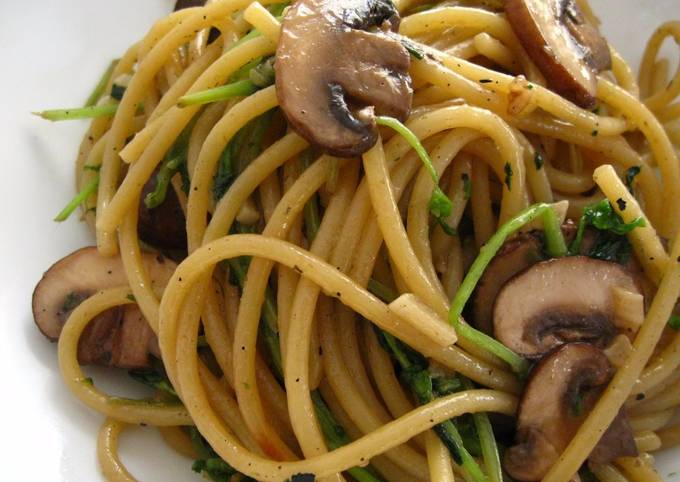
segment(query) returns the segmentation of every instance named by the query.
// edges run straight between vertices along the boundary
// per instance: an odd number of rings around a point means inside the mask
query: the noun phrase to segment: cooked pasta
[[[678,403],[679,336],[673,314],[680,292],[680,76],[658,52],[666,36],[680,43],[680,22],[667,22],[654,33],[646,49],[638,79],[614,49],[607,51],[611,66],[594,77],[591,100],[560,91],[518,31],[509,5],[491,1],[455,1],[432,5],[398,0],[398,34],[393,18],[349,29],[387,42],[376,58],[393,48],[407,52],[409,101],[403,124],[376,108],[373,139],[361,152],[319,141],[325,118],[315,118],[310,133],[290,111],[296,83],[312,82],[315,75],[344,75],[345,47],[336,45],[337,57],[302,73],[284,54],[297,8],[343,8],[357,16],[394,7],[380,1],[299,0],[294,6],[262,0],[216,0],[174,12],[159,21],[115,63],[85,111],[45,112],[46,117],[94,116],[76,159],[78,196],[69,209],[82,205],[83,216],[96,232],[98,257],[121,261],[122,278],[90,289],[59,332],[59,364],[64,381],[77,398],[106,417],[96,446],[105,478],[112,481],[135,481],[117,455],[118,436],[127,423],[157,426],[172,446],[199,459],[193,468],[217,480],[282,480],[502,481],[504,469],[519,480],[568,481],[581,470],[601,480],[660,480],[645,454],[676,444],[678,428],[671,425]],[[568,352],[551,346],[531,353],[501,332],[499,307],[513,285],[552,289],[549,273],[532,286],[531,273],[557,265],[543,259],[572,260],[578,283],[588,268],[604,274],[593,286],[621,278],[615,297],[621,318],[617,361],[604,374],[596,397],[582,395],[573,403],[590,405],[562,447],[553,442],[554,459],[540,476],[520,476],[511,459],[524,440],[523,423],[543,366]],[[132,401],[102,392],[80,369],[94,321],[115,309],[126,315],[138,308],[145,330],[143,357],[161,361],[153,399]],[[627,415],[638,454],[604,461],[593,457],[606,430]],[[539,243],[536,259],[508,273],[490,299],[484,293],[511,244]],[[135,369],[117,337],[94,362]],[[368,94],[338,104],[333,92],[325,109],[359,109]],[[569,3],[593,30],[597,22],[585,0]],[[506,426],[517,416],[517,444],[501,460],[497,446],[514,444]],[[518,289],[522,313],[532,311],[532,298],[552,298]],[[374,40],[363,39],[350,57],[376,67],[363,49]],[[314,42],[343,42],[345,37],[330,28]],[[587,326],[588,337],[559,339],[559,344],[578,340],[603,348]],[[392,57],[383,69],[396,76],[400,68]],[[487,331],[481,324],[482,312],[494,325]],[[559,324],[568,305],[550,319]],[[179,263],[154,257],[160,251]]]

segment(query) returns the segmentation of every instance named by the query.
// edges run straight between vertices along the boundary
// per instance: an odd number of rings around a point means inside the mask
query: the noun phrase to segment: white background
[[[30,115],[30,111],[81,105],[109,61],[122,54],[128,45],[141,37],[154,20],[171,11],[173,0],[28,0],[20,1],[0,0],[0,475],[0,480],[85,482],[101,480],[96,461],[95,435],[102,418],[77,402],[63,386],[56,365],[56,349],[35,330],[30,310],[30,297],[35,284],[53,262],[77,248],[92,243],[92,236],[75,217],[61,225],[50,221],[74,193],[73,162],[86,122],[52,124]],[[658,24],[668,19],[680,19],[680,0],[591,0],[611,42],[636,68],[646,39]],[[154,430],[138,428],[122,436],[122,457],[139,480],[164,482],[202,480],[190,472],[190,461],[175,455],[161,443]],[[657,456],[663,477],[680,470],[677,453]],[[116,390],[116,383],[104,385],[103,376],[96,383]]]

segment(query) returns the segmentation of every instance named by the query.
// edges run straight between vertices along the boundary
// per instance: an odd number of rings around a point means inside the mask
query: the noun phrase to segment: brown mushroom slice
[[[368,150],[376,141],[378,133],[373,113],[392,116],[404,121],[410,112],[412,93],[411,81],[408,72],[410,61],[409,54],[392,32],[398,28],[399,16],[392,3],[387,0],[298,0],[290,8],[283,21],[276,56],[276,90],[281,108],[292,128],[308,141],[332,155],[343,157],[354,157]],[[364,31],[371,27],[380,27],[374,32]]]
[[[611,377],[611,368],[607,359],[600,349],[588,343],[570,343],[562,346],[547,355],[533,370],[524,390],[518,407],[516,445],[507,450],[504,460],[504,467],[513,478],[520,481],[540,481],[570,442]],[[599,463],[608,462],[620,456],[635,456],[637,452],[631,428],[627,423],[624,415],[619,414],[593,451],[591,457]]]
[[[577,341],[588,341],[600,347],[606,347],[618,333],[617,321],[614,315],[613,288],[620,287],[631,292],[641,292],[633,277],[622,265],[583,256],[573,256],[540,262],[509,281],[501,290],[495,302],[493,320],[495,337],[513,351],[527,358],[538,358],[560,344]]]
[[[507,0],[505,4],[506,15],[516,35],[531,58],[547,79],[550,89],[584,108],[591,108],[595,105],[597,82],[596,75],[598,71],[611,68],[611,61],[608,44],[595,27],[587,22],[574,0]]]
[[[476,327],[488,334],[493,334],[493,315],[494,303],[502,287],[513,277],[533,265],[545,259],[543,248],[544,241],[541,231],[531,231],[518,234],[508,239],[486,268],[476,287],[472,307],[473,320]],[[567,244],[575,237],[577,226],[568,219],[562,226],[562,231]]]
[[[138,233],[141,240],[150,245],[163,250],[182,250],[186,248],[186,225],[185,216],[176,193],[172,185],[168,186],[164,201],[154,208],[149,209],[144,201],[147,194],[154,191],[156,187],[158,169],[156,169],[143,188],[138,211]]]
[[[488,265],[478,283],[473,301],[472,310],[475,327],[489,334],[493,333],[493,313],[494,303],[499,292],[508,280],[543,259],[542,244],[540,237],[531,233],[518,235],[508,240],[499,251]]]
[[[126,285],[128,283],[120,257],[104,257],[99,255],[95,247],[87,247],[76,251],[57,262],[44,274],[33,293],[32,306],[34,319],[41,332],[52,341],[57,340],[66,321],[71,313],[80,303],[99,290]],[[125,368],[143,368],[149,365],[149,354],[158,355],[157,339],[135,304],[108,309],[93,319],[84,331],[79,342],[78,353],[79,361],[84,364],[95,364]],[[174,272],[176,264],[163,256],[152,253],[143,253],[142,258],[154,286],[164,287]]]

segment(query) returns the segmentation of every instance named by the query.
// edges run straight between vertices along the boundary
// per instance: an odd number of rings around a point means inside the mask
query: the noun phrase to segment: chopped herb
[[[66,295],[65,300],[62,306],[60,312],[67,313],[74,309],[83,301],[83,297],[75,292],[71,292]]]
[[[463,187],[464,197],[467,200],[471,198],[472,192],[472,185],[471,180],[468,174],[464,172],[461,176],[461,179],[463,183]]]
[[[620,211],[624,211],[626,208],[626,201],[621,198],[618,198],[616,201],[618,207]]]
[[[129,376],[136,381],[154,389],[164,392],[176,399],[179,397],[165,374],[155,370],[132,370],[128,372]]]
[[[638,393],[635,398],[636,398],[637,402],[638,401],[644,400],[646,397],[644,393]]]
[[[134,295],[133,294],[129,294],[125,296],[127,297],[126,298],[131,301],[134,302],[136,302],[136,299]]]
[[[544,164],[544,160],[542,154],[537,150],[534,155],[534,163],[536,170],[540,170],[543,166]]]
[[[85,377],[80,380],[81,382],[86,384],[90,386],[94,386],[94,383],[92,378],[90,377]]]
[[[149,209],[156,208],[165,201],[172,177],[178,172],[182,173],[182,167],[186,172],[186,166],[189,137],[197,119],[195,117],[182,131],[173,145],[167,153],[156,174],[154,190],[150,192],[145,196],[144,201],[145,206]],[[183,185],[186,181],[181,173]]]
[[[672,329],[676,330],[680,330],[680,315],[672,315],[669,320],[668,324]]]
[[[415,58],[421,61],[425,56],[424,51],[413,42],[409,39],[405,37],[400,37],[400,41],[406,50]]]
[[[525,86],[526,89],[528,90],[532,90],[534,87],[534,85],[530,83],[527,83]]]
[[[601,108],[600,106],[596,106],[593,110],[592,108],[592,113],[595,113],[593,114],[599,115]]]
[[[633,187],[634,181],[636,177],[640,172],[642,166],[632,166],[626,170],[625,177],[625,183],[629,191],[633,195]]]
[[[122,98],[125,92],[126,88],[125,86],[122,86],[114,83],[112,86],[110,96],[118,101],[122,100]]]
[[[638,218],[629,223],[624,222],[615,211],[607,199],[586,207],[580,220],[576,236],[569,249],[569,254],[574,255],[580,253],[586,226],[592,226],[599,232],[596,241],[587,255],[595,258],[622,263],[627,262],[631,249],[630,244],[625,235],[637,227],[645,226],[644,218]]]
[[[584,409],[584,394],[577,392],[571,396],[571,406],[570,404],[571,412],[572,417],[579,417],[583,415]]]
[[[101,169],[101,165],[87,165],[87,164],[83,166],[83,170],[88,170],[96,172],[99,172]]]
[[[315,482],[315,475],[312,473],[298,473],[300,474],[296,474],[291,477],[290,482]]]
[[[483,84],[490,83],[493,81],[490,79],[481,79],[480,78],[479,83]]]
[[[508,163],[506,162],[504,166],[505,178],[504,182],[508,189],[509,190],[511,190],[513,173],[512,166]]]
[[[598,136],[598,132],[599,134],[598,130],[594,130],[591,132],[591,136],[595,137]]]

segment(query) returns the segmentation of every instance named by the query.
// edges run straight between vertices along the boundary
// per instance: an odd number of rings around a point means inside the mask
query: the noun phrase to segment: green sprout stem
[[[277,311],[273,293],[267,288],[262,316],[265,322],[260,325],[264,328],[261,332],[265,345],[269,351],[275,375],[279,380],[283,380],[279,334],[276,330],[277,316]],[[331,450],[350,443],[351,440],[344,430],[336,421],[317,389],[311,393],[318,420],[327,442]],[[347,471],[355,479],[360,482],[382,482],[381,478],[374,474],[370,467],[353,467]],[[242,259],[233,258],[228,260],[228,264],[242,290],[245,281],[247,272]]]
[[[503,482],[503,477],[499,451],[495,438],[492,426],[487,413],[482,412],[473,414],[473,419],[479,438],[485,468],[490,482]],[[474,388],[473,384],[467,379],[461,376],[464,390],[469,390]]]
[[[101,77],[93,90],[87,99],[84,106],[86,107],[95,106],[99,100],[102,96],[107,85],[112,75],[115,68],[119,61],[119,59],[114,59],[109,65],[106,70]]]
[[[539,203],[531,206],[504,224],[498,230],[481,249],[479,254],[470,268],[454,298],[449,311],[449,321],[455,328],[459,336],[465,338],[497,356],[510,365],[514,372],[522,376],[527,373],[529,366],[527,361],[493,338],[463,322],[461,316],[464,307],[486,268],[508,237],[530,222],[540,217],[543,221],[547,252],[552,256],[557,257],[564,256],[567,252],[566,246],[558,219],[551,205],[544,203]]]
[[[249,80],[240,80],[221,86],[201,91],[186,95],[180,98],[178,102],[179,106],[199,105],[221,101],[237,97],[247,96],[255,92],[258,88]]]
[[[33,114],[47,120],[54,121],[90,119],[113,116],[118,108],[118,103],[110,104],[96,105],[76,108],[47,110],[40,112],[34,112]]]
[[[444,219],[450,215],[452,210],[452,202],[444,193],[439,186],[439,177],[428,153],[416,135],[406,126],[398,120],[394,118],[383,116],[376,116],[376,124],[389,127],[403,137],[419,156],[423,164],[429,173],[434,185],[434,189],[429,204],[430,211],[440,224],[445,223]]]
[[[398,363],[402,371],[402,377],[408,384],[420,404],[427,404],[435,399],[432,376],[427,368],[420,368],[412,362],[410,358],[403,348],[403,344],[392,335],[384,331],[380,333],[392,356]],[[435,426],[434,430],[449,450],[454,460],[460,464],[474,482],[484,482],[488,480],[478,463],[465,447],[462,437],[454,424],[450,419]]]
[[[75,210],[80,205],[86,201],[90,195],[92,195],[98,188],[100,177],[98,172],[90,182],[86,184],[83,188],[57,215],[54,219],[54,221],[61,222],[66,220]]]

